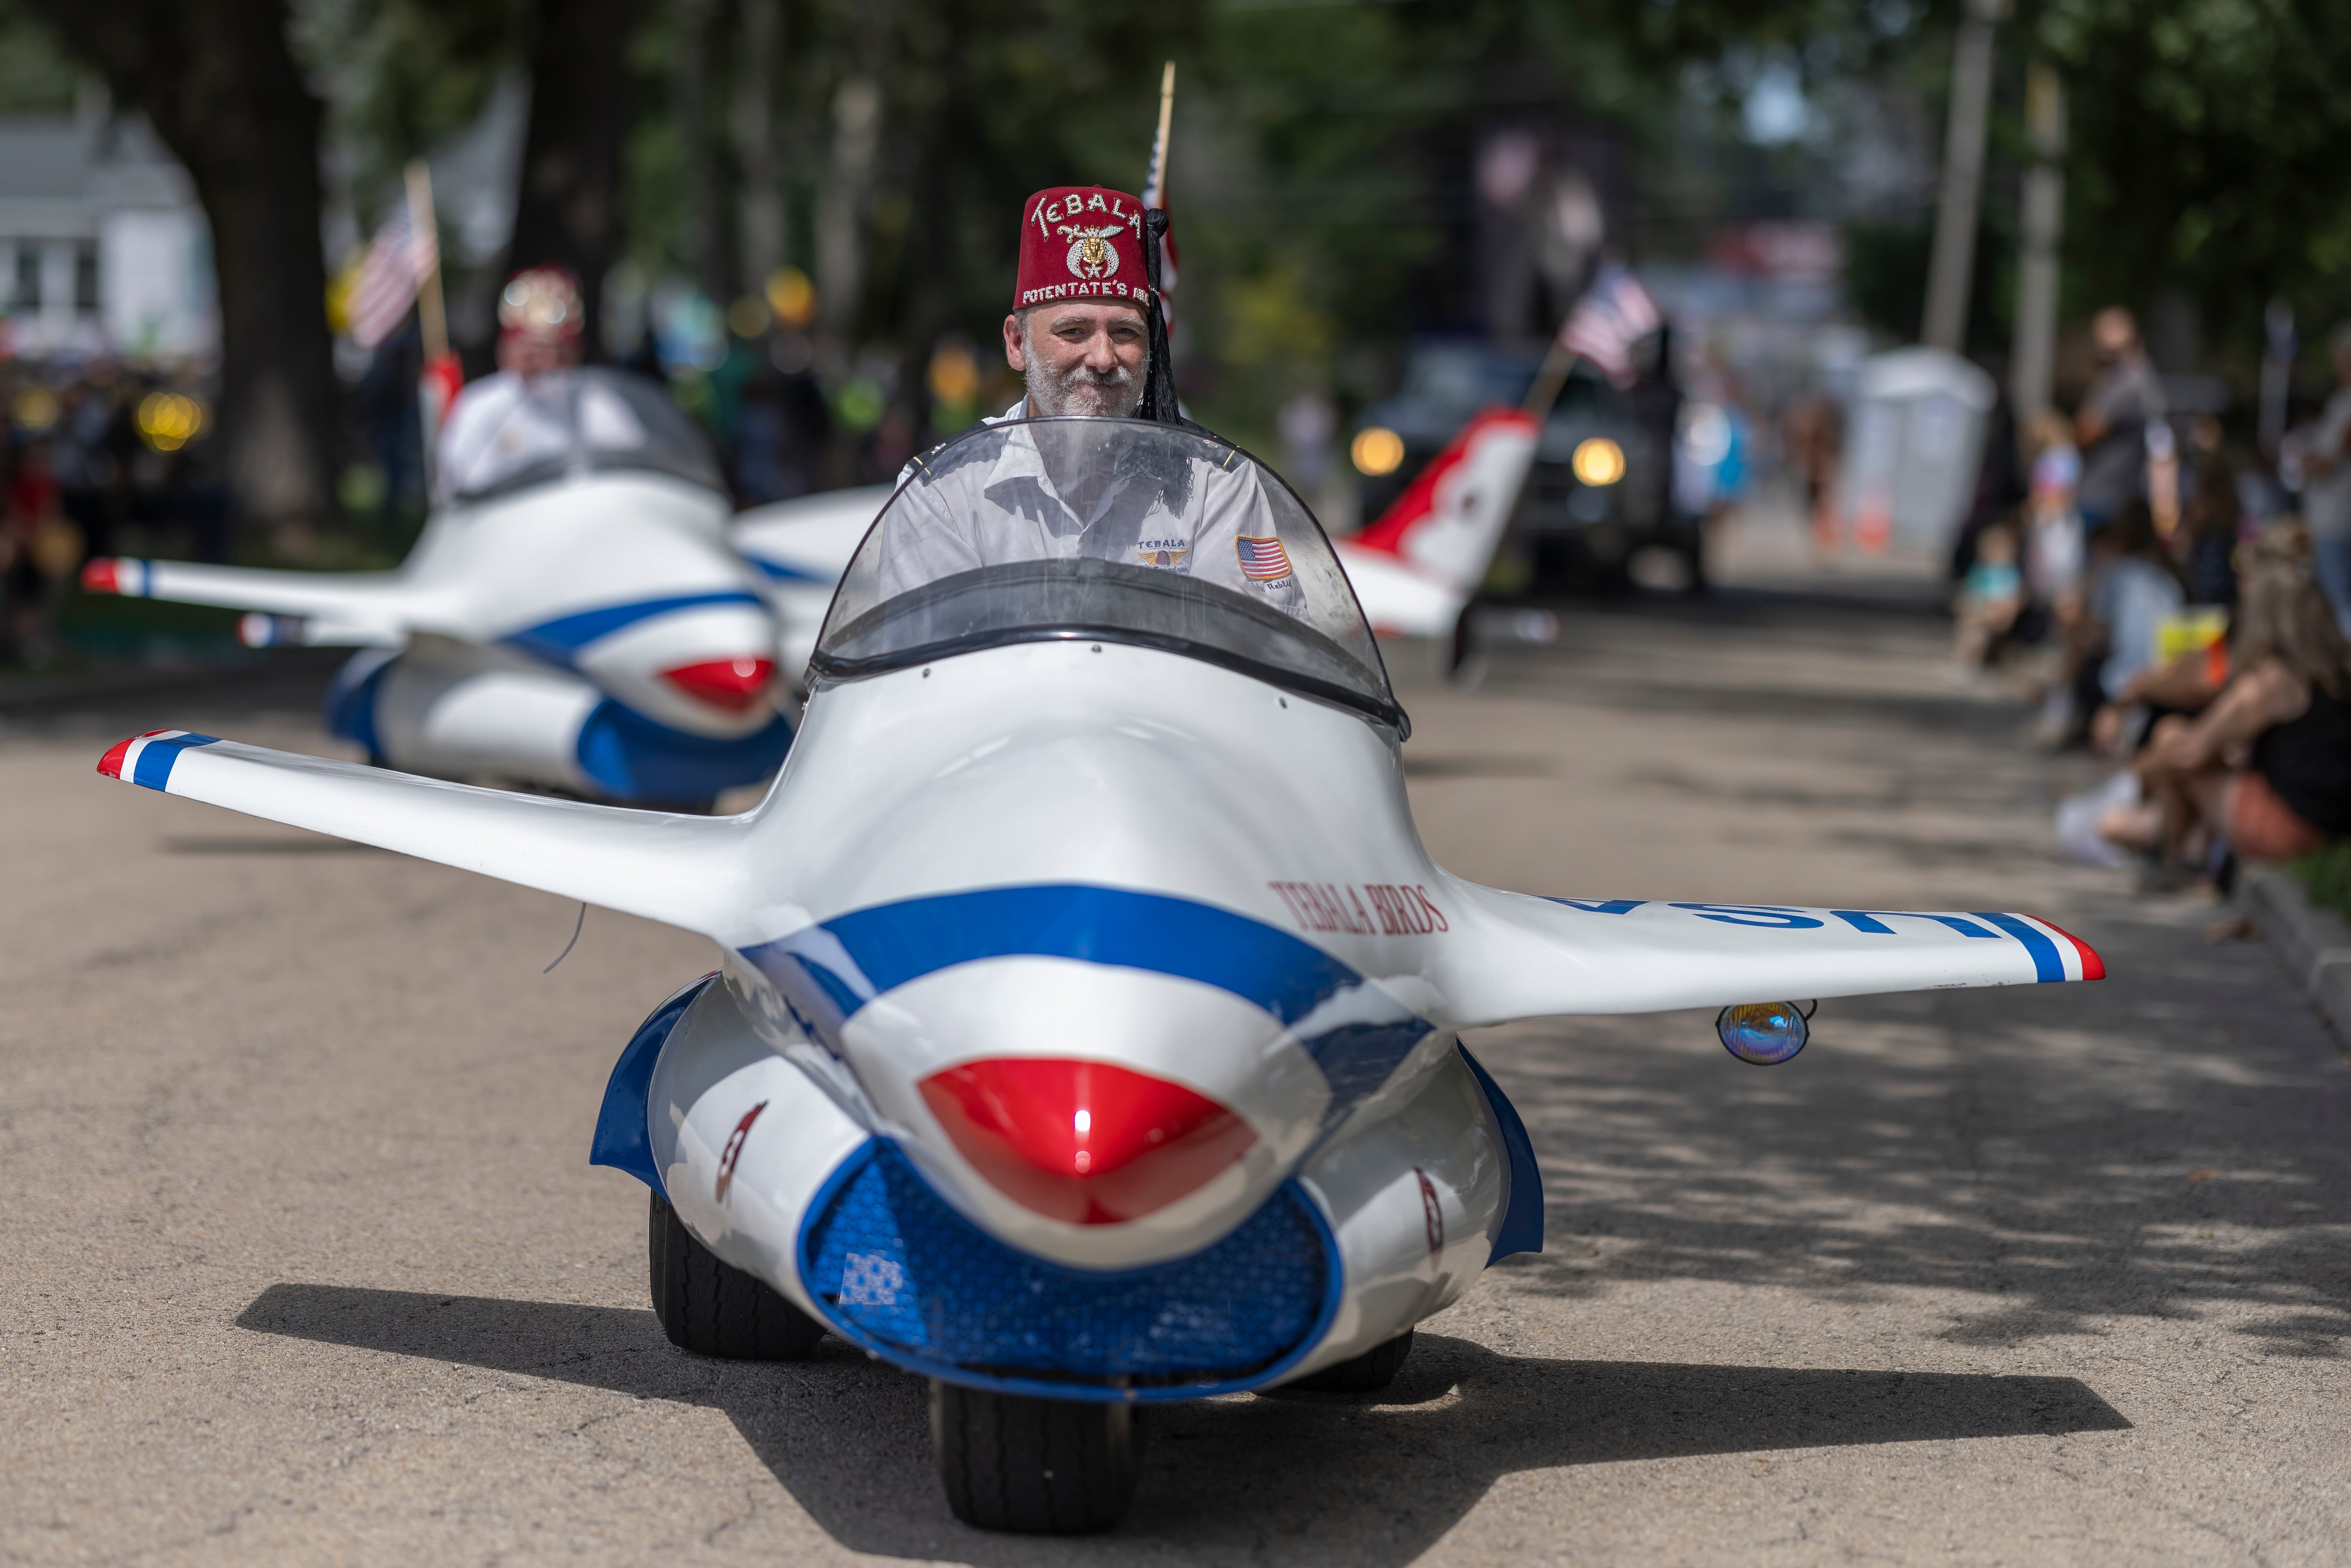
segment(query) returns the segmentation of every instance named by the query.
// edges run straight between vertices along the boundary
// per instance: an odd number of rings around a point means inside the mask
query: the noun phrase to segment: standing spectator
[[[2193,464],[2193,478],[2176,541],[2191,603],[2226,606],[2235,599],[2234,558],[2242,512],[2236,459],[2229,453],[2220,418],[2209,413],[2196,415],[2190,424],[2189,456]]]
[[[2067,421],[2053,411],[2044,411],[2032,421],[2030,435],[2033,449],[2026,506],[2026,577],[2035,602],[2044,607],[2054,624],[2069,627],[2078,616],[2085,553],[2083,528],[2076,498],[2082,464]]]
[[[1814,548],[1823,554],[1834,553],[1841,543],[1842,523],[1838,510],[1837,478],[1843,435],[1841,412],[1833,399],[1816,391],[1793,399],[1783,415],[1783,448],[1789,464],[1801,480]]]
[[[2337,383],[2314,429],[2308,431],[2299,463],[2304,478],[2302,512],[2310,537],[2317,577],[2339,619],[2351,628],[2351,322],[2337,327],[2331,340],[2333,367]]]
[[[1276,424],[1284,456],[1285,476],[1299,494],[1319,507],[1319,498],[1332,470],[1332,439],[1336,427],[1337,412],[1327,395],[1316,390],[1301,390],[1292,393],[1277,411]]]
[[[51,431],[51,470],[58,486],[63,513],[98,553],[110,553],[123,488],[120,448],[131,425],[114,393],[119,381],[110,365],[89,365],[60,392],[60,413]]]
[[[2149,425],[2165,417],[2166,408],[2161,384],[2141,345],[2132,315],[2121,307],[2108,307],[2093,318],[2093,341],[2101,369],[2075,418],[2075,434],[2084,458],[2077,503],[2086,524],[2093,528],[2117,517],[2130,502],[2146,498]]]
[[[2021,433],[2006,392],[2001,389],[1988,417],[1969,510],[1953,545],[1950,570],[1953,582],[1964,582],[1974,563],[1979,539],[1986,530],[2004,524],[2014,525],[2016,509],[2027,496]]]
[[[377,520],[382,539],[400,538],[406,517],[429,508],[424,458],[424,434],[419,387],[423,363],[422,332],[413,319],[374,348],[367,370],[351,393],[350,405],[363,426],[366,453],[382,478],[382,488]]]
[[[82,537],[63,514],[59,484],[53,471],[50,446],[45,439],[27,444],[7,487],[5,528],[11,542],[5,582],[9,632],[17,658],[37,667],[49,663],[56,653],[55,614],[81,562]]]
[[[763,361],[746,381],[740,392],[732,440],[726,449],[728,474],[737,507],[756,507],[784,499],[802,492],[794,487],[785,467],[789,441],[785,380],[772,365]]]

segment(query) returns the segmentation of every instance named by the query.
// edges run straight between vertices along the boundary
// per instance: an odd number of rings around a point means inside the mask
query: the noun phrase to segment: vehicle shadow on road
[[[1155,1409],[1143,1486],[1121,1534],[1215,1561],[1279,1551],[1281,1560],[1404,1564],[1426,1551],[1508,1472],[1578,1465],[1798,1448],[2127,1429],[2129,1423],[2075,1378],[1573,1361],[1502,1355],[1464,1340],[1423,1333],[1399,1380],[1382,1395],[1238,1396]],[[722,1409],[782,1486],[842,1545],[867,1553],[1008,1565],[1089,1553],[1085,1543],[983,1535],[948,1518],[929,1460],[925,1386],[829,1339],[815,1361],[790,1364],[726,1363],[689,1355],[668,1345],[649,1311],[283,1282],[262,1292],[235,1321],[245,1330],[532,1376]]]

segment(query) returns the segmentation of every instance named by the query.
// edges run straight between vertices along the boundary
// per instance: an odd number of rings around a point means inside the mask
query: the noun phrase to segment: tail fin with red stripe
[[[1515,508],[1534,457],[1540,428],[1536,418],[1520,409],[1491,407],[1477,413],[1377,520],[1348,542],[1355,549],[1394,556],[1426,579],[1466,597],[1482,579]]]

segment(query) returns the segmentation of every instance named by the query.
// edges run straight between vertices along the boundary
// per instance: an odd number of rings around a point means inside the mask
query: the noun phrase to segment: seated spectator
[[[2018,563],[2018,539],[2014,526],[2003,520],[1987,527],[1978,537],[1973,562],[1963,579],[1955,607],[1955,658],[1962,672],[1975,672],[1989,664],[2001,639],[2013,628],[2024,605],[2023,578]]]
[[[2202,711],[2226,687],[2230,670],[2229,642],[2223,637],[2206,645],[2179,653],[2132,676],[2116,695],[2117,707],[2143,706],[2164,714],[2194,715]]]
[[[2151,856],[2162,874],[2176,877],[2184,867],[2213,863],[2222,847],[2247,860],[2292,859],[2351,829],[2351,652],[2318,579],[2306,528],[2291,520],[2273,527],[2256,545],[2242,578],[2232,676],[2220,695],[2193,719],[2176,715],[2159,721],[2134,767],[2145,787],[2143,802],[2109,810],[2099,826],[2107,840]]]
[[[2132,501],[2111,521],[2093,530],[2089,540],[2091,563],[2085,618],[2077,628],[2074,646],[2077,683],[2093,715],[2088,737],[2096,749],[2119,755],[2136,747],[2145,723],[2137,709],[2125,704],[2122,695],[2133,677],[2158,663],[2158,638],[2163,622],[2184,607],[2186,594],[2176,565],[2158,539],[2147,502]]]

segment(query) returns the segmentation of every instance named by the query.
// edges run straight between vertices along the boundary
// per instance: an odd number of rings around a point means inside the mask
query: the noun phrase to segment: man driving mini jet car
[[[1278,539],[1247,533],[1265,507],[1254,464],[1192,460],[1173,492],[1141,472],[1055,476],[1049,473],[1034,444],[1015,438],[987,465],[973,465],[968,449],[911,463],[901,480],[922,469],[931,480],[894,511],[882,556],[883,587],[893,594],[944,576],[1006,562],[1081,557],[1123,560],[1218,583],[1296,614],[1303,603]],[[1002,321],[1007,362],[1027,381],[1023,397],[987,424],[1024,418],[1133,416],[1146,400],[1146,372],[1155,367],[1142,260],[1144,210],[1131,195],[1093,188],[1050,190],[1031,197],[1024,221],[1019,307]],[[1171,378],[1158,391],[1152,416],[1175,419]]]
[[[1462,1030],[1533,1016],[1722,1006],[1722,1039],[1743,1061],[1782,1061],[1803,1043],[1803,1014],[1771,998],[2099,977],[2097,956],[2054,926],[2017,915],[1535,898],[1461,881],[1431,862],[1413,826],[1399,758],[1406,724],[1332,547],[1291,492],[1228,444],[1167,419],[1040,417],[981,426],[925,455],[855,552],[817,643],[804,727],[765,801],[737,817],[666,815],[465,788],[166,730],[121,742],[99,770],[141,785],[446,862],[707,935],[723,966],[655,1009],[623,1050],[610,1081],[590,1156],[647,1182],[653,1301],[668,1337],[691,1352],[743,1358],[805,1358],[826,1333],[931,1381],[934,1446],[952,1511],[984,1527],[1064,1532],[1108,1527],[1128,1504],[1152,1405],[1286,1385],[1376,1389],[1404,1363],[1414,1325],[1458,1298],[1489,1261],[1541,1247],[1541,1179],[1517,1113],[1458,1041]],[[1080,233],[1049,287],[1141,275],[1140,246],[1088,252],[1096,192],[1047,191],[1030,201]],[[1113,392],[1125,360],[1110,345],[1039,361],[1021,322],[1031,375],[1106,353],[1076,384]],[[1173,416],[1161,384],[1137,412]]]
[[[244,609],[246,642],[359,647],[326,695],[327,727],[381,763],[447,779],[499,781],[636,805],[685,807],[768,777],[790,743],[791,725],[776,702],[777,620],[761,580],[728,544],[729,499],[703,439],[660,388],[637,377],[578,364],[581,301],[567,274],[534,267],[511,278],[500,297],[499,371],[468,385],[455,403],[438,445],[434,510],[407,559],[397,571],[336,573],[258,570],[163,560],[92,560],[83,580],[93,591]]]

